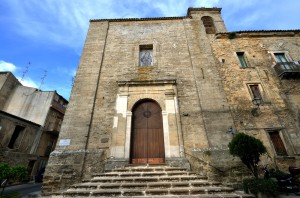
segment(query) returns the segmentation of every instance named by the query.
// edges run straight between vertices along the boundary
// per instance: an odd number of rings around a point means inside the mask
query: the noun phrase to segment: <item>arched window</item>
[[[205,16],[201,18],[202,21],[205,28],[207,34],[214,34],[216,33],[216,29],[214,25],[214,21],[213,21],[212,17],[208,16]]]

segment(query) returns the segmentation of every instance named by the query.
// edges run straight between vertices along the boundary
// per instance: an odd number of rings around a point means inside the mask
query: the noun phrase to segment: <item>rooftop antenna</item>
[[[44,74],[42,78],[41,79],[41,83],[38,89],[41,90],[41,88],[44,83],[44,81],[47,75],[47,70],[44,70]]]
[[[26,74],[28,73],[30,65],[31,64],[30,61],[29,61],[26,67],[25,68],[25,69],[22,74],[21,81],[20,79],[21,83],[24,79]]]

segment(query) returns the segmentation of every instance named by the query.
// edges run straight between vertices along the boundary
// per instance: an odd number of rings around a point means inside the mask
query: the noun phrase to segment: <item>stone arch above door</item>
[[[137,104],[146,100],[150,100],[154,101],[159,105],[163,112],[164,109],[165,111],[165,107],[164,100],[162,99],[157,98],[153,97],[149,97],[147,98],[135,98],[131,101],[128,104],[128,110],[132,111]]]
[[[156,101],[162,110],[163,134],[164,138],[165,158],[167,160],[171,158],[180,158],[183,150],[183,145],[178,104],[177,97],[176,80],[156,80],[154,81],[118,81],[118,92],[116,96],[116,113],[114,117],[114,121],[110,151],[110,155],[119,160],[129,164],[130,158],[130,146],[132,123],[132,110],[135,104],[146,99],[148,99]]]

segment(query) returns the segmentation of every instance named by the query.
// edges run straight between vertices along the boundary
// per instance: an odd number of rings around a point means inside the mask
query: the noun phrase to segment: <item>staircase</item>
[[[184,168],[170,167],[165,165],[147,166],[130,166],[120,169],[115,169],[111,171],[99,174],[95,174],[92,179],[85,181],[82,183],[73,185],[70,189],[63,193],[63,197],[123,197],[155,198],[163,197],[176,198],[191,198],[195,197],[202,198],[218,198],[222,197],[231,198],[240,198],[253,197],[245,194],[238,194],[231,188],[222,186],[221,183],[208,181],[206,176],[197,175],[196,173],[186,171]]]

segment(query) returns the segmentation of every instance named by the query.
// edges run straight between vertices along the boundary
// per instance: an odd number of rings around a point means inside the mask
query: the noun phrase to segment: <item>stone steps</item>
[[[222,183],[216,182],[208,181],[206,176],[200,175],[193,172],[189,172],[182,168],[171,167],[164,165],[157,166],[129,166],[121,169],[116,169],[102,173],[94,174],[92,179],[86,180],[79,184],[72,185],[67,191],[63,193],[63,197],[114,197],[151,198],[167,197],[174,198],[197,197],[202,198],[209,197],[213,198],[215,197],[238,198],[252,197],[247,195],[243,195],[235,193],[233,188],[225,187],[220,184]]]
[[[178,187],[174,188],[169,188],[137,189],[97,189],[90,191],[92,190],[69,190],[63,195],[67,195],[92,196],[107,196],[111,197],[122,196],[138,196],[171,195],[189,195],[210,194],[214,194],[220,192],[224,193],[224,194],[235,191],[231,188],[225,187]]]
[[[192,172],[180,171],[176,171],[168,172],[159,171],[155,172],[112,172],[96,174],[92,175],[95,177],[107,177],[111,176],[116,177],[122,177],[143,176],[166,176],[183,175],[196,175],[196,173]]]
[[[70,190],[71,189],[91,189],[89,190],[96,189],[117,189],[115,188],[122,189],[132,189],[137,188],[141,189],[152,188],[158,187],[156,188],[166,188],[187,187],[193,187],[214,186],[219,186],[222,184],[218,182],[198,181],[190,181],[188,182],[159,182],[139,183],[84,183],[71,186]]]

